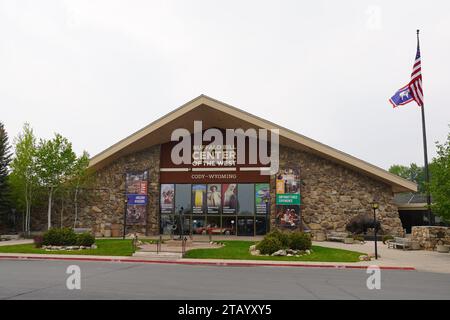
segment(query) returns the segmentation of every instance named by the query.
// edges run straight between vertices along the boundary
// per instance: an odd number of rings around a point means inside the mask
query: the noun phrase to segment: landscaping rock
[[[359,255],[359,260],[362,261],[371,261],[371,258],[367,255],[361,255],[360,257]]]
[[[280,250],[279,250],[271,254],[273,255],[270,256],[286,256],[287,254],[286,250],[282,249]]]
[[[260,254],[260,250],[253,250],[255,251],[250,251],[250,254],[254,256],[259,256]]]
[[[90,248],[93,249],[97,249],[97,245],[95,244],[93,244],[93,246],[92,244]]]
[[[249,247],[249,251],[251,252],[256,250],[256,245],[252,245]]]
[[[309,255],[310,253],[311,255],[311,250],[307,249],[306,251],[305,249],[305,254]]]

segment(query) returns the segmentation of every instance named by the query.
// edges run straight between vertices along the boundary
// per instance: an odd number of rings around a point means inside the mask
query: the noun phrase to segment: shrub
[[[295,250],[307,250],[311,249],[312,244],[310,235],[302,232],[294,232],[289,235],[289,248]]]
[[[384,235],[382,238],[383,244],[386,244],[387,241],[392,240],[395,238],[391,235]]]
[[[45,245],[66,246],[70,246],[78,244],[77,243],[77,236],[74,231],[70,228],[64,228],[60,229],[54,228],[55,229],[51,229],[44,233],[43,237],[43,241],[42,244]]]
[[[281,230],[274,229],[276,230],[272,231],[265,236],[265,240],[267,238],[274,238],[278,240],[281,244],[282,248],[288,248],[289,246],[290,241],[289,240],[289,235],[286,233],[279,231]]]
[[[256,249],[260,251],[261,254],[269,254],[269,255],[283,248],[283,246],[279,239],[275,237],[266,237],[256,245]]]
[[[78,246],[82,246],[89,247],[95,243],[95,237],[91,235],[92,234],[85,232],[87,233],[84,233],[78,234],[77,239],[77,244]]]
[[[34,244],[36,248],[41,248],[43,244],[43,237],[42,235],[38,235],[33,238]]]

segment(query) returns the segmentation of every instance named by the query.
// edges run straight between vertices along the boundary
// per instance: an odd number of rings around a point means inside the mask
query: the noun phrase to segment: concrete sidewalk
[[[16,240],[0,241],[0,246],[18,245],[22,244],[26,244],[33,243],[33,240],[31,239],[19,239],[21,240]]]
[[[382,242],[378,242],[377,245],[380,258],[377,260],[373,260],[368,264],[384,266],[411,266],[420,271],[424,271],[442,273],[450,273],[450,254],[439,253],[435,251],[413,250],[388,249],[387,245],[383,244]],[[338,242],[314,242],[313,245],[342,249],[367,253],[374,253],[374,241],[369,241],[364,244],[352,244],[350,245]]]

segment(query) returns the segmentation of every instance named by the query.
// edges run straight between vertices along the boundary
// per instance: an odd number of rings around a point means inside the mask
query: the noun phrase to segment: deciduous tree
[[[433,213],[441,217],[448,222],[450,222],[450,134],[449,132],[446,142],[442,144],[436,143],[437,151],[437,156],[435,157],[430,165],[431,178],[429,187],[432,198],[432,209]]]
[[[51,228],[52,202],[54,193],[64,182],[68,181],[73,173],[76,161],[76,155],[72,149],[72,144],[65,138],[56,133],[54,138],[50,140],[40,140],[37,150],[37,173],[39,181],[43,187],[48,191],[48,208],[47,215],[48,229]]]

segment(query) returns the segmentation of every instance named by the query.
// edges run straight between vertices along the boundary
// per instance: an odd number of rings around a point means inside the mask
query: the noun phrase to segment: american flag
[[[421,59],[419,41],[418,39],[417,47],[417,51],[414,64],[413,66],[413,70],[411,76],[411,81],[410,81],[408,86],[411,93],[412,97],[416,102],[419,106],[423,106],[423,93],[422,84],[421,63]]]
[[[421,58],[419,40],[418,33],[417,35],[417,50],[414,64],[410,82],[406,85],[397,91],[388,101],[393,105],[394,108],[403,105],[407,104],[415,100],[419,106],[423,106],[423,90],[422,85],[421,62]]]

